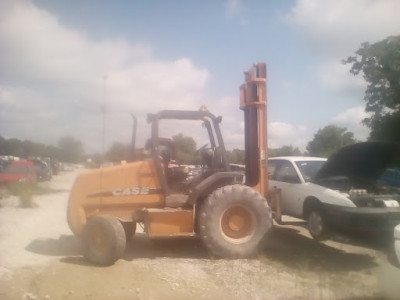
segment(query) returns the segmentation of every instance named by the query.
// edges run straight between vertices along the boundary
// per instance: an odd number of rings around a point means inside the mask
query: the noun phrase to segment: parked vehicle
[[[15,160],[7,164],[4,168],[0,174],[0,184],[6,184],[15,182],[19,182],[30,181],[34,182],[38,179],[35,171],[33,162],[26,160]]]
[[[46,161],[51,168],[52,174],[57,176],[62,168],[62,164],[55,159],[51,158],[47,158]]]
[[[387,259],[383,261],[380,267],[380,274],[379,278],[381,289],[383,294],[386,299],[400,299],[400,287],[399,283],[400,273],[400,224],[395,227],[393,236],[394,238],[389,249]]]
[[[387,168],[381,177],[380,180],[389,185],[400,187],[400,168]]]
[[[230,167],[232,171],[236,171],[245,173],[245,165],[238,164],[234,164],[232,163],[231,162]]]
[[[323,240],[328,239],[332,229],[346,229],[367,231],[391,232],[396,224],[400,223],[400,192],[398,188],[385,184],[379,180],[383,173],[397,163],[396,159],[400,153],[398,144],[369,142],[356,144],[343,148],[329,159],[310,157],[275,157],[269,159],[269,186],[272,191],[279,190],[281,199],[280,204],[280,209],[283,214],[301,218],[308,222],[308,228],[311,236],[317,240]]]
[[[52,170],[50,165],[46,162],[40,159],[32,159],[34,160],[30,160],[33,162],[35,171],[37,176],[37,180],[40,181],[47,181],[51,179],[52,177]]]

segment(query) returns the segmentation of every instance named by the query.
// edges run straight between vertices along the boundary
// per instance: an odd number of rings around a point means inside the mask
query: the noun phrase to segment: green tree
[[[115,162],[119,162],[123,160],[128,161],[130,160],[131,150],[131,145],[117,142],[115,142],[106,153],[106,158],[110,161]]]
[[[14,138],[10,138],[12,139],[5,140],[4,148],[2,149],[1,150],[1,154],[4,155],[9,155],[24,158],[26,158],[25,154],[25,150],[22,141],[19,140]]]
[[[335,152],[344,146],[352,144],[356,142],[353,132],[348,132],[346,128],[342,128],[334,125],[328,125],[318,131],[314,136],[313,140],[309,142],[306,148],[309,154],[309,155],[316,156],[328,157]]]
[[[365,94],[364,99],[366,103],[365,111],[371,114],[362,122],[371,129],[370,139],[375,140],[386,140],[400,142],[400,45],[400,36],[391,36],[383,40],[372,44],[367,42],[363,43],[360,49],[355,52],[357,56],[351,56],[342,62],[352,65],[350,72],[355,75],[362,73],[368,85]]]
[[[58,143],[60,159],[65,162],[76,163],[81,162],[84,156],[84,150],[82,142],[70,136],[65,136],[60,139]]]
[[[182,164],[195,164],[198,160],[198,156],[196,152],[196,143],[193,138],[184,136],[184,135],[180,133],[180,134],[173,136],[172,139],[174,140],[176,147],[176,152],[177,160]]]
[[[229,162],[235,164],[245,164],[245,151],[240,149],[236,149],[236,148],[231,151],[227,151],[227,155],[228,159]]]
[[[296,147],[291,146],[293,145],[285,145],[280,148],[270,149],[268,149],[268,156],[272,157],[275,156],[299,156],[304,154]]]
[[[44,147],[44,151],[40,156],[48,157],[53,158],[59,159],[60,155],[60,153],[59,155],[60,149],[58,147],[51,145],[47,145],[45,146]]]
[[[37,157],[44,156],[45,150],[46,150],[46,146],[42,144],[33,142],[28,140],[24,140],[21,144],[21,145],[23,149],[23,157],[29,158],[27,157]]]

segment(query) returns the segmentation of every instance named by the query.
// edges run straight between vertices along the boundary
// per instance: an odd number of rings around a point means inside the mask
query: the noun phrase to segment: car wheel
[[[213,192],[202,205],[199,217],[199,233],[205,245],[211,253],[218,257],[240,258],[249,256],[253,253],[266,232],[270,229],[272,220],[271,211],[266,201],[260,194],[250,187],[239,185],[232,185],[220,188]]]
[[[308,229],[311,235],[315,240],[320,241],[327,240],[329,237],[330,233],[328,227],[327,228],[325,217],[321,209],[317,208],[315,208],[310,211],[308,218]]]
[[[90,262],[99,265],[111,265],[118,259],[121,257],[125,250],[126,244],[126,240],[124,228],[119,220],[110,216],[96,216],[89,219],[83,230],[83,239],[84,257]]]

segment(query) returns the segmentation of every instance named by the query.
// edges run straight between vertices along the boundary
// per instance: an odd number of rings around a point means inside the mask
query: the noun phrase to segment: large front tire
[[[109,216],[96,216],[90,219],[89,219],[83,231],[83,236],[84,256],[88,261],[97,265],[102,265],[104,266],[112,264],[121,257],[125,250],[126,242],[125,231],[120,221],[113,217]]]
[[[271,212],[266,200],[256,191],[248,186],[238,185],[230,185],[218,189],[211,194],[205,201],[200,208],[199,220],[199,233],[205,245],[212,254],[219,257],[240,258],[247,257],[254,253],[260,241],[271,226],[272,221]]]

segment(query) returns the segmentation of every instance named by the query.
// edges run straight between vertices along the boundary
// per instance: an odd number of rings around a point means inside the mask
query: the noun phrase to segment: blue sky
[[[345,127],[362,140],[368,136],[368,130],[359,123],[365,117],[363,97],[365,85],[361,76],[355,77],[347,72],[349,67],[341,64],[341,60],[353,54],[364,41],[375,42],[400,33],[400,19],[396,15],[400,8],[400,0],[342,0],[242,1],[238,0],[218,1],[53,1],[5,0],[0,2],[0,135],[7,138],[28,139],[48,144],[56,144],[60,136],[71,135],[82,140],[88,152],[101,150],[103,144],[109,145],[116,141],[129,142],[131,130],[131,112],[138,116],[140,129],[137,144],[143,144],[149,134],[145,114],[164,109],[197,109],[204,104],[214,114],[223,116],[223,130],[228,148],[243,147],[243,128],[242,113],[239,109],[239,87],[243,80],[243,72],[259,61],[267,62],[268,69],[268,129],[270,148],[291,145],[304,149],[317,130],[329,124]],[[166,131],[174,129],[187,135],[198,134],[197,129],[184,123],[182,127],[165,126]],[[104,135],[102,107],[106,103],[106,127]]]

